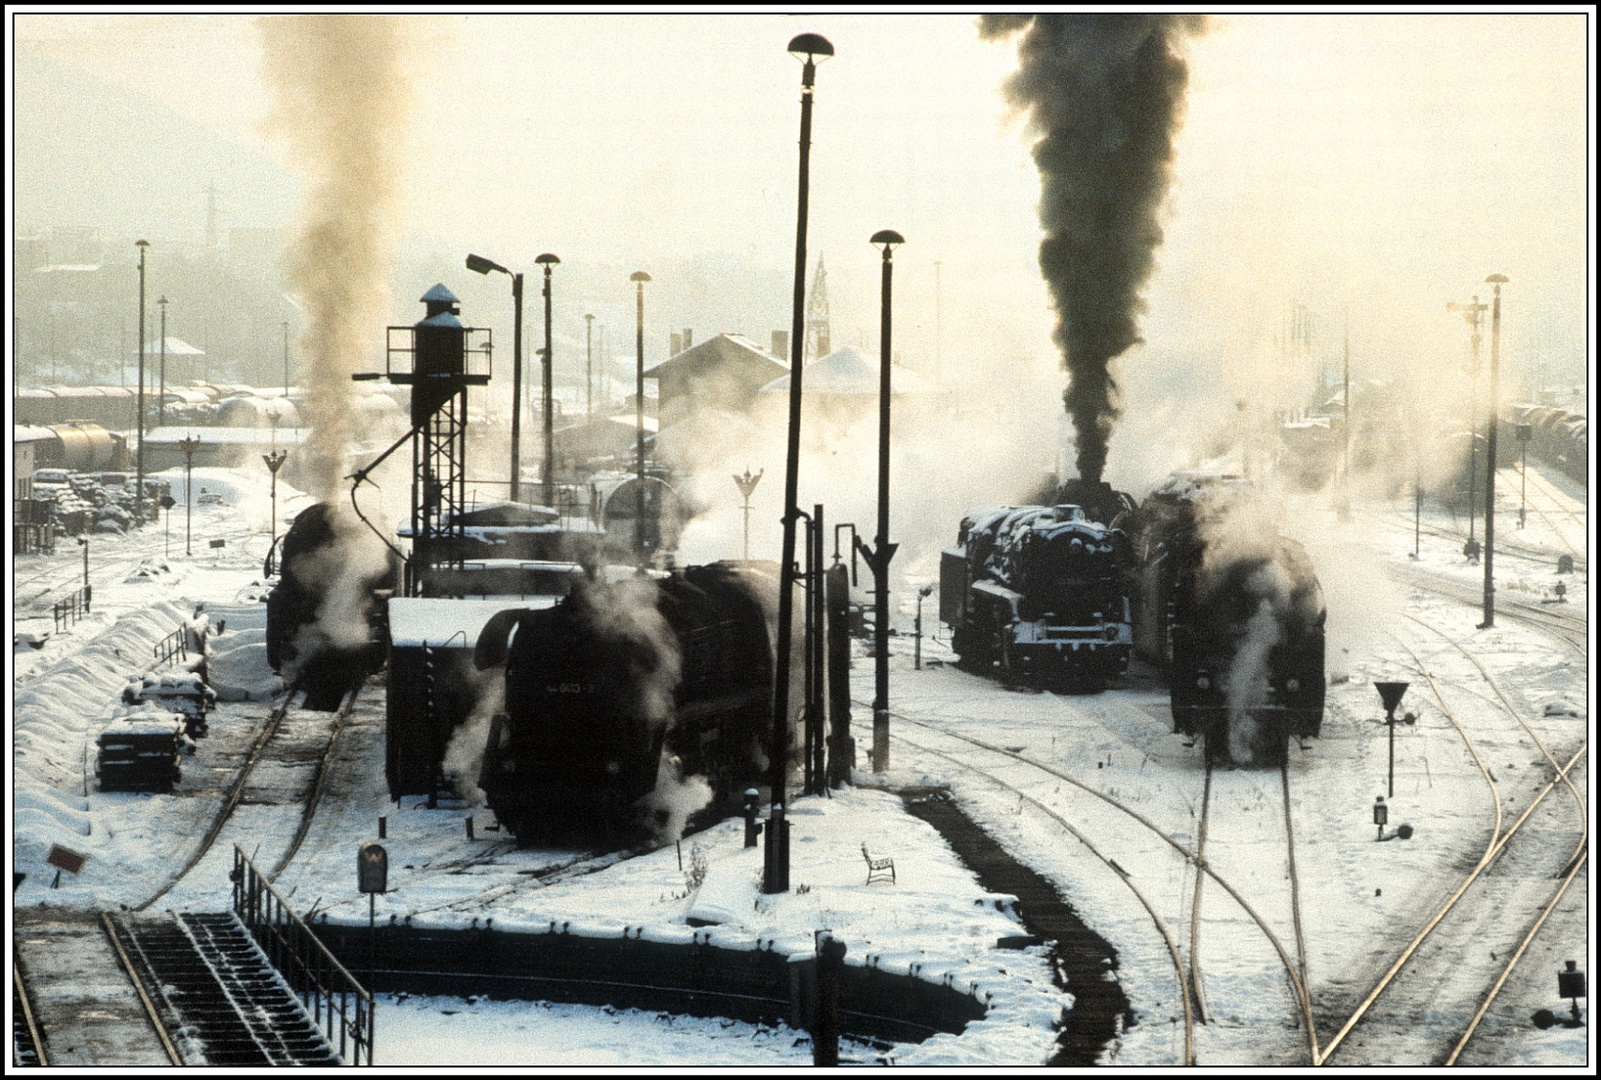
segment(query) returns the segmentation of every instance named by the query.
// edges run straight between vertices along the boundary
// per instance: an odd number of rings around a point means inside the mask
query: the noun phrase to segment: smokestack
[[[1157,214],[1170,182],[1174,136],[1180,124],[1188,67],[1173,49],[1180,39],[1205,27],[1200,15],[986,15],[979,30],[988,39],[1021,32],[1018,70],[1005,85],[1013,104],[1030,111],[1030,128],[1041,136],[1032,151],[1041,174],[1041,270],[1051,289],[1058,320],[1053,339],[1062,351],[1069,379],[1063,402],[1075,426],[1078,475],[1087,481],[1100,481],[1114,422],[1119,415],[1117,387],[1109,363],[1140,339],[1136,318],[1146,306],[1139,293],[1154,267],[1154,249],[1163,241]]]
[[[782,330],[773,330],[771,334],[771,354],[782,359],[787,358],[789,354],[789,332]]]

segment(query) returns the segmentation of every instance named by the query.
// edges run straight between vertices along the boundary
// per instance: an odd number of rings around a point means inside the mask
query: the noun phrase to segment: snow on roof
[[[877,396],[880,391],[880,365],[877,360],[869,361],[857,348],[846,346],[806,366],[803,377],[803,392],[808,395]],[[891,395],[944,393],[942,389],[917,372],[898,364],[891,364]],[[758,393],[764,394],[788,392],[790,382],[787,374],[763,386]]]
[[[14,443],[25,443],[41,441],[56,438],[56,433],[47,427],[42,427],[26,425],[14,425]]]
[[[556,604],[560,598],[553,596],[505,596],[489,598],[460,599],[450,598],[392,598],[387,602],[391,644],[396,647],[419,647],[425,645],[470,649],[475,647],[485,624],[496,614],[507,610],[548,608]]]
[[[205,351],[173,336],[169,336],[163,339],[157,339],[146,344],[147,355],[156,355],[162,352],[162,342],[165,341],[165,351],[166,355],[191,356],[202,356],[206,355]]]
[[[182,440],[194,436],[200,439],[202,445],[249,444],[269,448],[274,442],[274,429],[267,427],[219,427],[199,426],[179,427],[169,426],[148,430],[145,434],[146,445],[165,444],[175,445]],[[276,443],[280,446],[297,446],[309,432],[309,428],[280,428],[276,432]]]
[[[645,370],[644,378],[659,379],[663,371],[681,367],[714,366],[726,363],[753,364],[759,367],[767,367],[776,372],[788,370],[788,364],[771,354],[749,339],[737,334],[720,334],[679,352],[664,362]]]

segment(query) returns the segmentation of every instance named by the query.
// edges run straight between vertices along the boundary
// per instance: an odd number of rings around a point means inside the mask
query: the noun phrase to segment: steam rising
[[[1177,15],[986,15],[980,33],[993,39],[1025,29],[1019,45],[1020,68],[1006,86],[1014,104],[1031,110],[1031,127],[1042,135],[1033,152],[1041,177],[1041,270],[1050,288],[1059,319],[1053,336],[1071,378],[1063,401],[1076,429],[1078,475],[1088,481],[1100,481],[1120,397],[1109,363],[1140,339],[1136,318],[1146,307],[1139,293],[1154,267],[1153,253],[1164,237],[1156,216],[1168,188],[1188,69],[1173,48],[1180,38],[1201,31],[1201,17]]]
[[[381,336],[387,300],[386,276],[399,227],[403,140],[411,110],[411,89],[402,67],[402,29],[396,20],[363,16],[300,16],[261,19],[266,76],[275,96],[272,127],[288,144],[312,180],[296,233],[285,255],[285,272],[307,316],[300,343],[301,382],[309,394],[303,406],[311,431],[301,449],[309,493],[324,500],[334,496],[346,472],[349,443],[356,434],[352,375]]]

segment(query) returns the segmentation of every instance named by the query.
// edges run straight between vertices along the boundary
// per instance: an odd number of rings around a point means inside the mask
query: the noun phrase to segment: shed
[[[734,411],[747,411],[761,388],[788,371],[788,364],[769,353],[753,341],[739,334],[721,334],[682,351],[660,364],[645,371],[644,376],[658,380],[661,422],[664,428],[686,419],[703,406],[715,406]]]

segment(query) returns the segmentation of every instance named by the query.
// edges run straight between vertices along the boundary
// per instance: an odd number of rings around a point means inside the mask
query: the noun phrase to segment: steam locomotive
[[[496,816],[519,840],[623,834],[651,824],[645,798],[658,788],[658,778],[675,767],[682,777],[703,776],[720,803],[760,778],[768,758],[773,659],[766,593],[776,594],[776,568],[719,563],[611,584],[585,579],[551,608],[507,610],[489,620],[477,640],[474,663],[481,670],[505,663],[505,711],[492,719],[478,782]]]
[[[1132,624],[1125,576],[1131,551],[1121,530],[1088,519],[1079,505],[1009,506],[973,508],[962,520],[955,546],[942,552],[939,617],[953,628],[952,647],[964,662],[986,669],[997,662],[1009,678],[1032,674],[1072,688],[1097,691],[1126,669],[1132,642]]]
[[[1312,563],[1299,543],[1278,535],[1251,486],[1237,477],[1180,473],[1161,484],[1129,519],[1139,560],[1135,610],[1135,649],[1142,657],[1168,672],[1174,731],[1204,739],[1207,760],[1271,766],[1284,760],[1288,739],[1319,735],[1324,705],[1326,605]]]
[[[267,598],[266,648],[269,665],[305,691],[304,708],[332,711],[350,689],[383,666],[384,651],[381,623],[383,604],[399,577],[399,560],[389,556],[360,570],[355,564],[364,561],[352,551],[352,542],[339,526],[336,510],[328,503],[317,503],[299,513],[281,543],[279,581]]]

